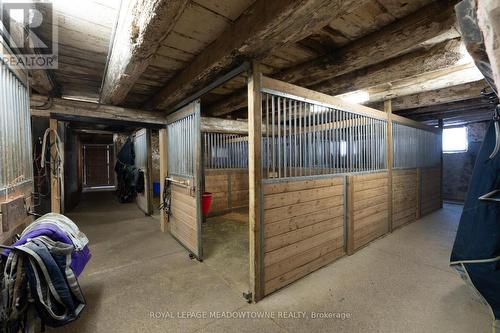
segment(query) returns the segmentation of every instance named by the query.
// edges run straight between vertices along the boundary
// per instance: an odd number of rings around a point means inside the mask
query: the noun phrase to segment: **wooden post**
[[[248,124],[249,134],[248,138],[249,150],[249,251],[249,259],[250,291],[255,302],[263,298],[264,294],[263,277],[262,266],[263,262],[262,225],[263,224],[261,210],[262,200],[261,185],[262,175],[261,150],[262,132],[261,134],[262,119],[261,82],[262,76],[259,64],[254,62],[252,65],[248,83]]]
[[[55,213],[61,213],[61,191],[60,184],[56,168],[57,164],[56,162],[58,157],[57,152],[56,146],[57,144],[56,135],[58,128],[58,121],[55,119],[50,119],[49,126],[51,130],[50,137],[50,143],[51,147],[50,151],[51,171],[50,169],[51,189],[51,211]]]
[[[384,103],[384,112],[386,112],[388,116],[387,129],[387,158],[388,182],[388,231],[392,233],[393,227],[393,175],[392,177],[393,169],[393,138],[392,131],[393,133],[392,111],[392,101],[387,99]]]
[[[421,207],[422,191],[421,172],[421,168],[417,168],[417,181],[416,179],[417,186],[417,190],[416,207],[417,205],[416,212],[416,218],[417,220],[420,219],[421,215]]]
[[[164,191],[165,179],[167,176],[167,132],[166,128],[159,130],[159,140],[160,162],[160,202],[163,203],[164,201]],[[160,212],[160,227],[162,232],[167,232],[167,224],[168,220],[163,207]]]
[[[347,216],[347,221],[348,225],[347,230],[347,254],[351,256],[354,252],[354,176],[348,174],[346,183],[347,189],[347,210],[346,208]]]
[[[439,145],[441,153],[440,156],[440,208],[443,208],[443,134],[444,124],[443,119],[439,119],[438,122],[438,126],[440,130],[439,139]]]

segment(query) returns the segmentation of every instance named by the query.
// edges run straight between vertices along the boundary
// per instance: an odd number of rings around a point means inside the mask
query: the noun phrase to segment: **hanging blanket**
[[[464,208],[461,218],[450,260],[451,266],[457,270],[461,276],[477,293],[481,298],[492,310],[494,331],[500,332],[500,206],[499,202],[479,200],[479,198],[488,193],[500,189],[500,153],[492,159],[488,158],[494,149],[496,140],[493,122],[489,128],[477,159]]]

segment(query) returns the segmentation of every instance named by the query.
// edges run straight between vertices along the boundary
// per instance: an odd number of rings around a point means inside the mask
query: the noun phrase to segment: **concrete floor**
[[[474,299],[473,295],[455,273],[448,268],[448,259],[461,210],[461,206],[447,206],[442,210],[417,222],[402,228],[349,257],[345,257],[252,305],[246,303],[237,287],[225,279],[218,266],[190,260],[184,249],[169,235],[158,233],[158,221],[150,217],[146,217],[131,204],[121,205],[108,193],[85,194],[84,200],[70,216],[90,238],[93,257],[79,281],[89,303],[81,318],[73,324],[53,331],[60,332],[272,332],[491,332],[489,310]],[[219,316],[235,310],[246,316],[268,316],[263,319],[219,319],[211,317],[214,312]],[[311,319],[312,312],[328,312],[343,313],[351,319]],[[288,311],[303,311],[308,319],[285,318]],[[192,314],[206,318],[185,318]],[[299,317],[303,313],[292,313]]]

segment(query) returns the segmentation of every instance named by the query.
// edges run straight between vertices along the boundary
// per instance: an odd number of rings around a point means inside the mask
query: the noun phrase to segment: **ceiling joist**
[[[131,89],[152,61],[162,42],[171,31],[190,0],[144,0],[142,1],[125,1],[119,14],[118,23],[108,65],[101,96],[101,102],[117,105],[123,103]]]
[[[168,109],[196,90],[202,88],[219,75],[223,74],[239,63],[245,58],[259,58],[264,56],[270,51],[285,44],[299,41],[328,24],[333,19],[362,4],[365,1],[353,0],[258,0],[212,43],[158,93],[146,104],[146,108],[159,109]]]

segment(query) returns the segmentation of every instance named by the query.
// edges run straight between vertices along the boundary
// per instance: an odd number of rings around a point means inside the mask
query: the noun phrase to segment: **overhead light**
[[[360,90],[353,92],[349,93],[338,96],[338,97],[347,102],[356,104],[360,104],[369,101],[370,97],[368,92],[364,90]]]

